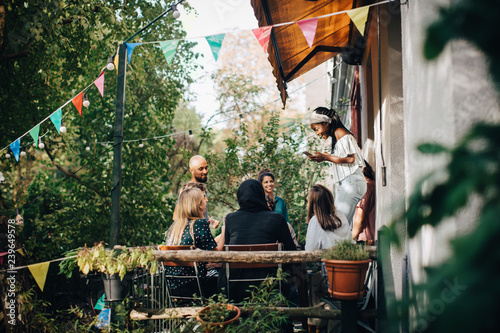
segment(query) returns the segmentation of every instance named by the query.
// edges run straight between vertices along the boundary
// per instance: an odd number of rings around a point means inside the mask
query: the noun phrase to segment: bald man
[[[206,161],[205,158],[199,155],[195,155],[197,156],[194,156],[190,159],[189,164],[190,171],[192,175],[190,182],[196,182],[205,183],[207,182],[208,170],[208,166]]]
[[[192,176],[190,182],[191,183],[206,183],[208,174],[208,166],[207,162],[203,156],[199,155],[195,155],[190,159],[189,164],[190,171]],[[205,210],[204,216],[209,222],[211,228],[217,228],[220,224],[219,220],[208,217],[208,209]],[[177,205],[174,210],[174,220],[176,217],[176,213]],[[206,189],[205,194],[206,196]]]

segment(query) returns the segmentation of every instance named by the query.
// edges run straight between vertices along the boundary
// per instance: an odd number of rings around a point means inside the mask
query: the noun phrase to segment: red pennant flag
[[[267,26],[256,29],[251,30],[266,53],[267,52],[272,26]]]
[[[102,97],[103,97],[104,89],[104,71],[102,71],[100,75],[94,82],[95,85],[99,91]]]
[[[83,92],[80,93],[80,94],[75,97],[72,101],[72,102],[77,109],[81,117],[82,113],[83,97]]]
[[[318,20],[317,18],[311,18],[313,19],[308,19],[300,21],[297,22],[310,48],[311,47],[312,47],[314,40],[317,26]]]

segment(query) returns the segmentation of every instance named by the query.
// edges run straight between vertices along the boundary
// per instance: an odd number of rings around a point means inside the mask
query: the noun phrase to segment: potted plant
[[[232,304],[229,304],[223,294],[219,294],[212,297],[208,300],[208,305],[200,310],[197,316],[197,320],[200,321],[201,325],[205,332],[209,333],[224,332],[226,331],[226,327],[235,321],[240,317],[241,313],[240,309],[236,306]]]
[[[370,262],[369,254],[363,246],[354,243],[347,239],[340,242],[335,246],[325,251],[322,255],[322,261],[325,265],[332,296],[337,299],[344,300],[354,300],[363,296],[364,290],[364,284],[367,270]]]
[[[122,281],[127,273],[137,268],[149,269],[152,275],[156,272],[158,265],[154,257],[153,249],[144,247],[140,247],[131,249],[123,248],[118,251],[105,249],[104,244],[101,242],[90,248],[86,246],[79,250],[76,256],[76,262],[81,271],[86,275],[91,271],[97,272],[101,272],[103,276],[104,287],[107,301],[116,301],[123,300],[127,293],[127,283]]]

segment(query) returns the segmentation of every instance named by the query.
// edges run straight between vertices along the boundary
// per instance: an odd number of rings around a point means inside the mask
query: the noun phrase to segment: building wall
[[[401,21],[403,76],[403,107],[405,166],[405,192],[409,195],[420,178],[433,170],[440,170],[446,162],[445,157],[425,156],[417,152],[416,145],[425,142],[436,142],[450,146],[454,145],[470,127],[473,123],[481,120],[498,121],[498,101],[497,96],[488,77],[485,61],[481,54],[470,45],[463,41],[455,41],[448,46],[437,60],[428,61],[423,58],[422,46],[425,38],[425,28],[437,18],[439,6],[449,5],[450,0],[420,0],[409,2],[401,7]],[[409,254],[415,280],[424,279],[422,267],[442,262],[449,254],[448,240],[474,227],[476,214],[474,206],[460,214],[460,219],[449,219],[436,228],[426,227],[413,239],[409,241],[406,249]]]

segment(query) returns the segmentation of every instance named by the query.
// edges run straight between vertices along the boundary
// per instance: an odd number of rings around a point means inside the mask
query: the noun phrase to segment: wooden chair
[[[180,262],[166,261],[162,263],[165,274],[166,289],[167,293],[169,307],[178,307],[186,304],[190,304],[198,302],[203,305],[204,301],[199,274],[197,262]],[[184,279],[190,279],[196,282],[195,290],[193,290],[192,296],[188,296],[177,293],[173,285],[174,281],[186,280]],[[194,269],[195,275],[179,276],[181,275],[172,275],[167,273],[169,267],[191,267]],[[195,247],[190,245],[179,245],[175,246],[159,245],[157,250],[165,251],[195,250]]]
[[[258,278],[237,278],[231,276],[231,270],[238,269],[246,269],[269,268],[276,268],[278,278],[281,278],[282,264],[277,264],[273,263],[269,264],[257,263],[225,263],[226,285],[226,293],[229,300],[230,298],[230,289],[231,283],[250,283],[255,282],[255,286],[257,286],[266,279],[266,277]],[[236,245],[224,245],[224,251],[283,251],[283,243],[269,243],[267,244],[258,244]],[[281,293],[281,279],[279,279],[279,287]]]

